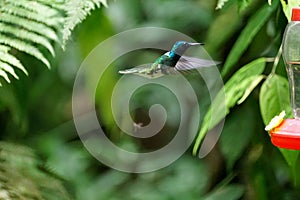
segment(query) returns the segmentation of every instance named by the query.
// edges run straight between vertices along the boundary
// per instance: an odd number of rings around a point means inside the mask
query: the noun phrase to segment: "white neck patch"
[[[166,52],[167,53],[163,54],[167,56],[170,57],[170,52]]]

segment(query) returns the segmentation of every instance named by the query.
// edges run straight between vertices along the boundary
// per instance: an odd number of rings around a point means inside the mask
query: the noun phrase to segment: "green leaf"
[[[199,133],[194,146],[193,153],[195,155],[201,143],[207,132],[215,126],[229,113],[229,109],[235,105],[239,101],[240,103],[245,100],[245,97],[249,95],[249,91],[251,91],[254,89],[254,85],[257,85],[258,80],[261,79],[261,74],[264,70],[266,62],[265,58],[260,58],[255,60],[248,64],[243,67],[234,74],[225,85],[223,90],[221,90],[213,101],[208,111],[205,116]],[[212,116],[216,116],[215,119],[212,119]]]
[[[270,6],[267,4],[265,5],[252,16],[247,24],[247,25],[243,30],[235,43],[226,60],[226,61],[222,70],[222,76],[223,76],[227,75],[243,54],[250,44],[255,36],[266,22],[277,7],[278,3],[278,1],[277,0]]]
[[[263,84],[261,88],[259,99],[261,113],[265,126],[269,123],[274,116],[278,115],[281,111],[285,110],[288,117],[292,117],[292,113],[290,104],[289,93],[289,85],[288,80],[276,74],[269,77]],[[293,168],[296,166],[296,162],[299,154],[299,151],[288,150],[279,148],[285,159],[290,167]]]
[[[289,94],[289,84],[287,80],[287,79],[275,74],[267,79],[263,84],[261,88],[260,93],[259,100],[261,113],[264,124],[267,125],[271,120],[274,116],[278,115],[281,111],[285,110],[287,114],[288,117],[291,117],[292,113],[290,105]]]
[[[226,160],[227,170],[231,171],[235,163],[243,154],[246,148],[250,141],[251,137],[257,130],[257,124],[261,122],[258,118],[252,103],[248,101],[239,108],[234,111],[227,119],[222,131],[222,137],[220,137],[219,144],[220,149],[223,155]]]

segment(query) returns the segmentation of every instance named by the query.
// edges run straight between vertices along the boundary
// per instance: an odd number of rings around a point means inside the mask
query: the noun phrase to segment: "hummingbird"
[[[119,71],[120,74],[135,74],[147,77],[148,78],[156,78],[164,75],[171,74],[175,74],[179,71],[183,71],[190,70],[203,67],[215,66],[218,62],[210,60],[202,59],[197,59],[199,58],[185,56],[183,55],[188,48],[194,46],[200,46],[204,43],[198,43],[183,41],[177,41],[173,46],[171,50],[162,55],[156,59],[152,65],[143,66]]]

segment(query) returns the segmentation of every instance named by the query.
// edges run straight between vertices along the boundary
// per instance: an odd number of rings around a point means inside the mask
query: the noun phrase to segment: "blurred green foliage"
[[[0,108],[1,140],[8,142],[30,146],[38,157],[34,156],[34,162],[40,162],[51,169],[49,181],[54,177],[59,183],[63,183],[70,196],[78,200],[111,199],[233,199],[299,199],[300,173],[296,170],[299,165],[298,152],[279,150],[271,144],[270,139],[264,130],[265,124],[282,110],[282,105],[289,107],[285,69],[282,61],[274,66],[271,58],[276,57],[279,50],[284,29],[287,22],[286,14],[288,7],[283,1],[236,0],[220,1],[190,0],[158,0],[144,1],[140,0],[108,1],[108,7],[96,8],[100,1],[92,1],[88,8],[81,4],[82,15],[77,16],[75,12],[67,12],[69,21],[64,28],[64,39],[69,39],[64,51],[56,44],[52,44],[56,53],[55,59],[47,54],[47,59],[51,64],[51,70],[41,67],[41,63],[32,57],[16,50],[10,53],[20,58],[28,73],[29,77],[20,71],[14,72],[20,77],[9,84],[4,81],[0,91]],[[77,70],[84,59],[97,44],[119,32],[133,28],[155,26],[173,29],[188,35],[200,42],[205,42],[205,48],[215,60],[223,61],[220,67],[229,96],[228,110],[224,127],[219,141],[211,153],[204,160],[191,156],[192,149],[188,150],[181,158],[166,168],[146,174],[130,174],[116,171],[101,164],[89,154],[78,138],[72,119],[72,89]],[[162,52],[148,51],[129,54],[114,63],[106,72],[97,89],[96,101],[99,117],[108,135],[118,144],[147,151],[158,148],[168,142],[177,126],[179,112],[177,100],[164,89],[150,86],[140,89],[133,98],[131,106],[133,117],[145,123],[149,122],[148,109],[155,101],[153,96],[157,97],[160,104],[164,105],[168,113],[169,120],[161,135],[146,141],[135,140],[124,135],[115,125],[110,106],[110,100],[114,85],[120,77],[117,73],[118,69],[132,65],[151,61]],[[188,77],[196,91],[201,112],[208,111],[211,104],[205,84],[195,77]],[[0,199],[6,199],[7,192],[13,191],[4,180],[9,178],[1,168],[5,161],[2,157],[4,151],[0,148]],[[211,127],[205,125],[205,118],[201,114],[202,128],[203,137]],[[79,1],[65,1],[76,10]],[[29,174],[29,180],[39,187],[41,183]],[[95,74],[91,71],[86,74],[88,80],[95,78]],[[35,169],[37,165],[28,165],[20,160],[20,164]],[[17,150],[11,158],[19,155]],[[36,186],[36,195],[41,191]],[[284,103],[279,97],[284,95]]]

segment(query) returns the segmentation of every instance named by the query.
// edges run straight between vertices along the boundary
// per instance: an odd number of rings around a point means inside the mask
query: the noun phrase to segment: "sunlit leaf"
[[[266,62],[265,58],[260,58],[246,65],[236,72],[228,81],[224,87],[226,100],[224,97],[223,91],[220,92],[213,101],[209,110],[206,114],[199,133],[194,146],[193,153],[195,155],[199,147],[201,142],[205,136],[207,132],[219,123],[229,113],[229,109],[235,105],[236,105],[239,100],[244,96],[248,96],[249,90],[254,90],[253,83],[261,78],[261,74],[264,70]],[[213,112],[218,118],[212,121],[211,118]]]

